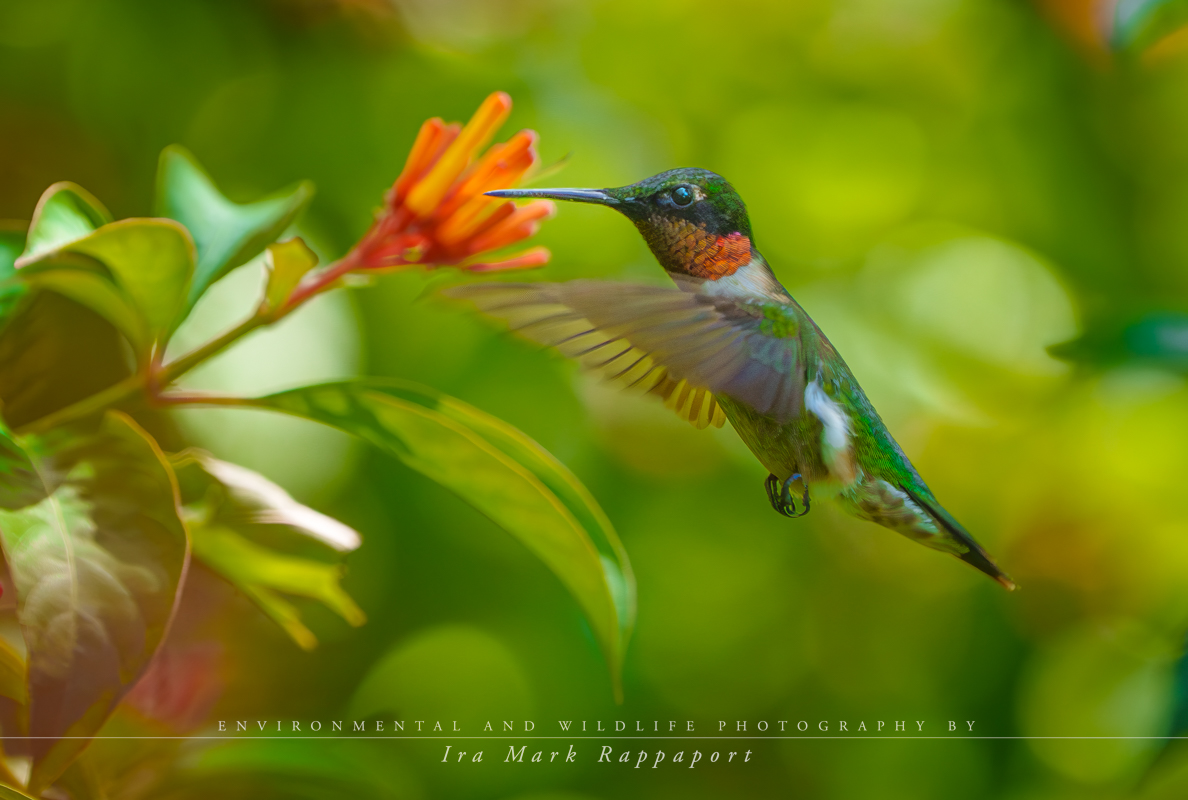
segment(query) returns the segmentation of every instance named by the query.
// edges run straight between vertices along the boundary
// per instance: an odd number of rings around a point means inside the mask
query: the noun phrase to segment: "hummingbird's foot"
[[[801,517],[808,513],[810,508],[808,487],[806,482],[801,498],[804,509],[798,513],[791,492],[791,485],[798,480],[802,480],[802,476],[797,472],[781,483],[774,474],[770,474],[764,483],[772,507],[778,512],[789,517]]]
[[[783,513],[780,508],[780,499],[779,494],[780,482],[777,476],[773,474],[769,474],[765,480],[765,489],[770,503],[774,509]]]

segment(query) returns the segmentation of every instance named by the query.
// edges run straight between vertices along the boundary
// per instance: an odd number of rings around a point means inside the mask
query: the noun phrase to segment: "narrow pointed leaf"
[[[242,466],[219,460],[200,450],[190,450],[186,455],[208,476],[219,483],[226,493],[218,509],[218,516],[232,524],[278,525],[338,552],[348,552],[357,549],[361,543],[360,535],[350,527],[295,500],[281,487],[259,474]]]
[[[46,254],[87,236],[103,225],[111,222],[111,215],[91,194],[81,187],[69,182],[60,182],[52,185],[42,194],[29,227],[25,251],[16,263],[18,267],[37,260]]]
[[[179,222],[189,229],[196,243],[198,255],[194,279],[188,294],[187,307],[191,307],[209,286],[231,270],[258,255],[287,228],[313,196],[312,183],[303,182],[253,203],[239,204],[226,199],[189,151],[174,144],[162,152],[158,171],[156,213]]]
[[[187,535],[178,513],[178,496],[172,472],[154,442],[125,415],[111,412],[88,426],[57,429],[43,437],[25,437],[18,442],[2,432],[0,538],[17,594],[17,609],[28,652],[29,736],[33,765],[28,787],[35,795],[55,780],[78,754],[145,669],[164,636],[176,602],[188,552]]]
[[[240,589],[288,633],[306,651],[317,645],[316,636],[304,625],[296,608],[280,594],[308,597],[321,602],[353,626],[363,625],[366,616],[339,584],[344,569],[339,565],[281,554],[255,543],[225,525],[197,523],[191,525],[194,556]]]
[[[458,495],[528,547],[558,576],[585,612],[610,665],[616,695],[620,694],[621,665],[634,614],[634,580],[625,552],[604,513],[572,473],[525,434],[482,411],[428,389],[403,382],[348,382],[309,387],[273,395],[254,402],[261,406],[320,421],[360,436]]]

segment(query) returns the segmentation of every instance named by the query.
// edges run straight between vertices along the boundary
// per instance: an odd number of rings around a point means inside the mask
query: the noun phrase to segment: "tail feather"
[[[1013,580],[997,566],[991,557],[976,541],[940,504],[930,497],[924,495],[905,484],[901,483],[900,487],[917,505],[926,510],[935,521],[947,531],[960,543],[968,549],[965,553],[957,554],[957,557],[991,577],[1009,591],[1015,590],[1017,586]]]

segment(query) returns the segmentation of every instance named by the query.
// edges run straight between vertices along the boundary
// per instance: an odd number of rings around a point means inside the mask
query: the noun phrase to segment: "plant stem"
[[[295,290],[284,306],[273,311],[261,308],[252,316],[217,338],[171,362],[162,366],[156,356],[147,368],[95,394],[34,421],[17,430],[18,434],[34,434],[85,417],[123,400],[141,390],[145,390],[151,401],[167,404],[244,405],[251,401],[241,398],[223,398],[215,396],[185,395],[163,396],[161,392],[180,377],[219,353],[258,327],[275,323],[315,296],[333,287],[338,278],[355,268],[354,250],[343,259],[330,265],[309,284]]]
[[[16,433],[23,435],[40,433],[57,426],[85,417],[123,400],[143,389],[148,389],[149,396],[156,396],[160,389],[167,386],[179,377],[215,355],[254,329],[273,320],[258,313],[211,342],[162,367],[150,366],[99,392],[75,403],[38,419],[18,429]]]
[[[164,366],[157,375],[157,385],[162,388],[167,386],[178,378],[225,349],[242,337],[259,327],[276,320],[266,315],[258,312],[234,328],[197,349]]]

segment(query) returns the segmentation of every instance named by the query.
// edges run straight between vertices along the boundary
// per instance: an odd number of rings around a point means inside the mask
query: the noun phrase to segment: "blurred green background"
[[[312,604],[304,610],[323,646],[307,655],[226,584],[196,568],[173,637],[199,649],[217,641],[219,698],[208,719],[458,719],[474,728],[486,720],[530,719],[551,734],[555,719],[696,720],[700,732],[734,720],[927,721],[926,734],[976,719],[975,733],[1003,737],[1162,736],[1173,723],[1174,673],[1188,619],[1188,387],[1188,53],[1179,34],[1127,49],[1102,26],[1111,3],[968,0],[832,0],[638,3],[625,0],[125,0],[0,0],[0,218],[28,219],[42,190],[57,179],[80,182],[121,217],[148,214],[158,151],[176,141],[190,148],[232,198],[245,201],[305,177],[319,190],[298,231],[328,259],[344,253],[365,229],[425,117],[465,120],[492,89],[509,90],[517,104],[505,132],[536,128],[545,164],[573,154],[551,185],[616,186],[680,165],[722,172],[747,200],[758,244],[784,283],[838,346],[891,429],[944,504],[985,544],[1023,588],[1011,596],[969,567],[823,505],[795,522],[772,513],[762,489],[765,472],[729,430],[699,433],[650,400],[617,395],[466,313],[426,296],[441,278],[411,271],[324,298],[192,375],[190,386],[250,393],[351,375],[396,376],[427,383],[518,425],[572,468],[598,497],[623,538],[639,580],[639,620],[626,662],[626,704],[615,707],[606,667],[574,600],[528,551],[444,490],[389,459],[309,422],[202,409],[177,415],[182,430],[216,455],[257,469],[364,534],[344,584],[370,617],[356,630]],[[1188,754],[1151,739],[957,738],[943,741],[763,740],[746,768],[629,770],[620,765],[446,767],[437,742],[236,742],[184,750],[180,794],[334,797],[334,778],[349,776],[376,797],[579,798],[687,797],[959,798],[1185,797]],[[541,277],[665,280],[629,222],[600,208],[567,205],[537,238],[555,253]],[[261,276],[247,267],[215,287],[173,345],[181,349],[249,311]]]

